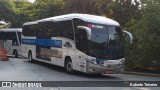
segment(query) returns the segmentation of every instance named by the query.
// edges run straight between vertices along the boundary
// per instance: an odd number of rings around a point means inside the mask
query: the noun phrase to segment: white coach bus
[[[17,56],[20,55],[20,49],[21,37],[22,29],[20,28],[8,28],[4,29],[0,29],[0,43],[2,47],[6,49],[7,53],[7,55],[14,55],[15,57],[19,57]]]
[[[132,35],[128,32],[126,31],[123,33],[119,24],[119,23],[113,20],[104,17],[92,15],[84,14],[80,14],[74,13],[76,14],[70,14],[53,17],[26,23],[23,25],[22,34],[22,43],[21,47],[22,51],[22,56],[30,58],[29,59],[29,61],[37,60],[42,62],[49,63],[59,66],[64,67],[65,69],[68,73],[72,73],[74,70],[86,73],[95,74],[104,74],[119,73],[122,69],[124,61],[124,40],[123,38],[124,33],[126,34],[130,37],[131,43],[132,41]]]

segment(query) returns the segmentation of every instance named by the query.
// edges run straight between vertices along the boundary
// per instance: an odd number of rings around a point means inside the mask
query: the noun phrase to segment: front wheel
[[[28,55],[29,62],[33,62],[32,55],[32,53],[30,51]]]
[[[18,54],[17,50],[14,50],[13,55],[16,57],[14,58],[18,58]]]
[[[74,70],[73,69],[72,61],[70,59],[66,61],[65,64],[65,69],[67,73],[72,74]]]

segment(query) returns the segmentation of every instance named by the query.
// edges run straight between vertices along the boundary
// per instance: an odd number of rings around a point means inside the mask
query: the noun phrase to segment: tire
[[[33,62],[32,55],[31,51],[30,53],[29,51],[28,56],[29,62]]]
[[[18,58],[18,53],[16,49],[15,51],[14,49],[13,54],[15,57],[16,58]]]
[[[74,70],[73,69],[73,65],[71,59],[67,59],[65,63],[65,71],[70,74],[73,74]]]

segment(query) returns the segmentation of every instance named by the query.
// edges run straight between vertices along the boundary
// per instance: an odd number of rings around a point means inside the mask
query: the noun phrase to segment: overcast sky
[[[27,1],[33,2],[36,0],[29,0]]]

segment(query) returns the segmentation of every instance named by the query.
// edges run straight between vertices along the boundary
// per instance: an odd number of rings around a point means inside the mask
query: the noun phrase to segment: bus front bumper
[[[115,64],[113,60],[112,62],[113,63],[108,66],[102,66],[97,64],[93,64],[88,62],[88,67],[86,71],[88,72],[86,73],[95,74],[115,74],[120,73],[124,70],[123,69],[124,58],[119,60],[118,59],[119,63],[117,63],[117,59]]]

